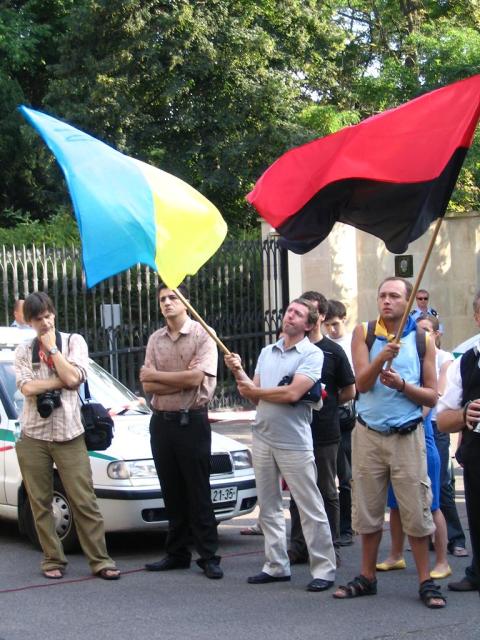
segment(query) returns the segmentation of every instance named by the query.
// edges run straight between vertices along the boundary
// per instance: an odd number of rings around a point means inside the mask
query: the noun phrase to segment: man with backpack
[[[333,596],[342,599],[377,594],[376,566],[378,551],[382,535],[387,488],[391,480],[398,501],[403,528],[408,535],[416,565],[420,584],[419,593],[422,602],[429,608],[443,608],[446,603],[438,586],[430,579],[428,543],[434,527],[430,509],[431,493],[427,470],[422,419],[422,406],[435,406],[437,398],[434,342],[427,341],[424,355],[420,361],[415,321],[408,317],[398,344],[393,340],[400,326],[412,289],[411,283],[401,278],[389,277],[379,285],[377,300],[379,314],[374,331],[375,338],[370,349],[366,342],[367,328],[363,324],[356,327],[353,334],[352,347],[356,384],[359,395],[357,406],[357,423],[352,435],[353,492],[354,502],[354,528],[362,537],[362,565],[360,574],[345,586],[340,586]]]

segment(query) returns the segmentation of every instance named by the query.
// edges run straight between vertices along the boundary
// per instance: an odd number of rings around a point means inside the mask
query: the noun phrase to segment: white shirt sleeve
[[[444,410],[449,409],[457,410],[462,406],[462,392],[463,394],[460,367],[460,362],[461,358],[457,358],[447,370],[447,379],[445,391],[443,395],[440,398],[437,405],[437,412],[439,413]]]

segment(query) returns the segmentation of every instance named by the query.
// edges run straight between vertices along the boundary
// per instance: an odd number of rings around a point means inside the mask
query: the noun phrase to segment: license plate
[[[221,488],[211,489],[211,497],[212,503],[220,503],[227,502],[236,501],[237,497],[237,487],[225,487]]]

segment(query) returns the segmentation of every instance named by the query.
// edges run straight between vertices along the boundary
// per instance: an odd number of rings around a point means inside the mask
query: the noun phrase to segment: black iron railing
[[[15,299],[24,297],[34,290],[45,290],[51,297],[57,309],[57,325],[64,331],[81,333],[88,343],[91,356],[136,393],[141,393],[138,377],[149,335],[162,324],[155,293],[159,276],[147,266],[138,265],[87,290],[79,248],[60,249],[34,246],[17,248],[4,246],[1,257],[2,298],[0,302],[0,317],[5,325],[12,323],[12,307]],[[252,374],[260,349],[276,337],[286,297],[284,258],[275,238],[265,240],[228,240],[195,276],[189,278],[190,301],[207,323],[213,327],[229,349],[240,354],[248,372]],[[241,401],[220,356],[217,391],[213,406],[233,406]]]

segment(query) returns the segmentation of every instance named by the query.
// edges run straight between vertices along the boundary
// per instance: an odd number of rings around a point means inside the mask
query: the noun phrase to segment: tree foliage
[[[125,152],[179,176],[200,190],[219,207],[233,230],[253,228],[256,217],[243,198],[263,170],[288,148],[334,131],[384,109],[391,108],[426,91],[480,72],[480,11],[476,0],[351,0],[122,0],[5,0],[0,7],[0,206],[3,227],[29,221],[47,220],[70,206],[63,178],[50,152],[16,111],[17,104],[26,103],[64,119]],[[480,208],[479,186],[480,158],[478,142],[469,155],[450,206],[454,212]]]

